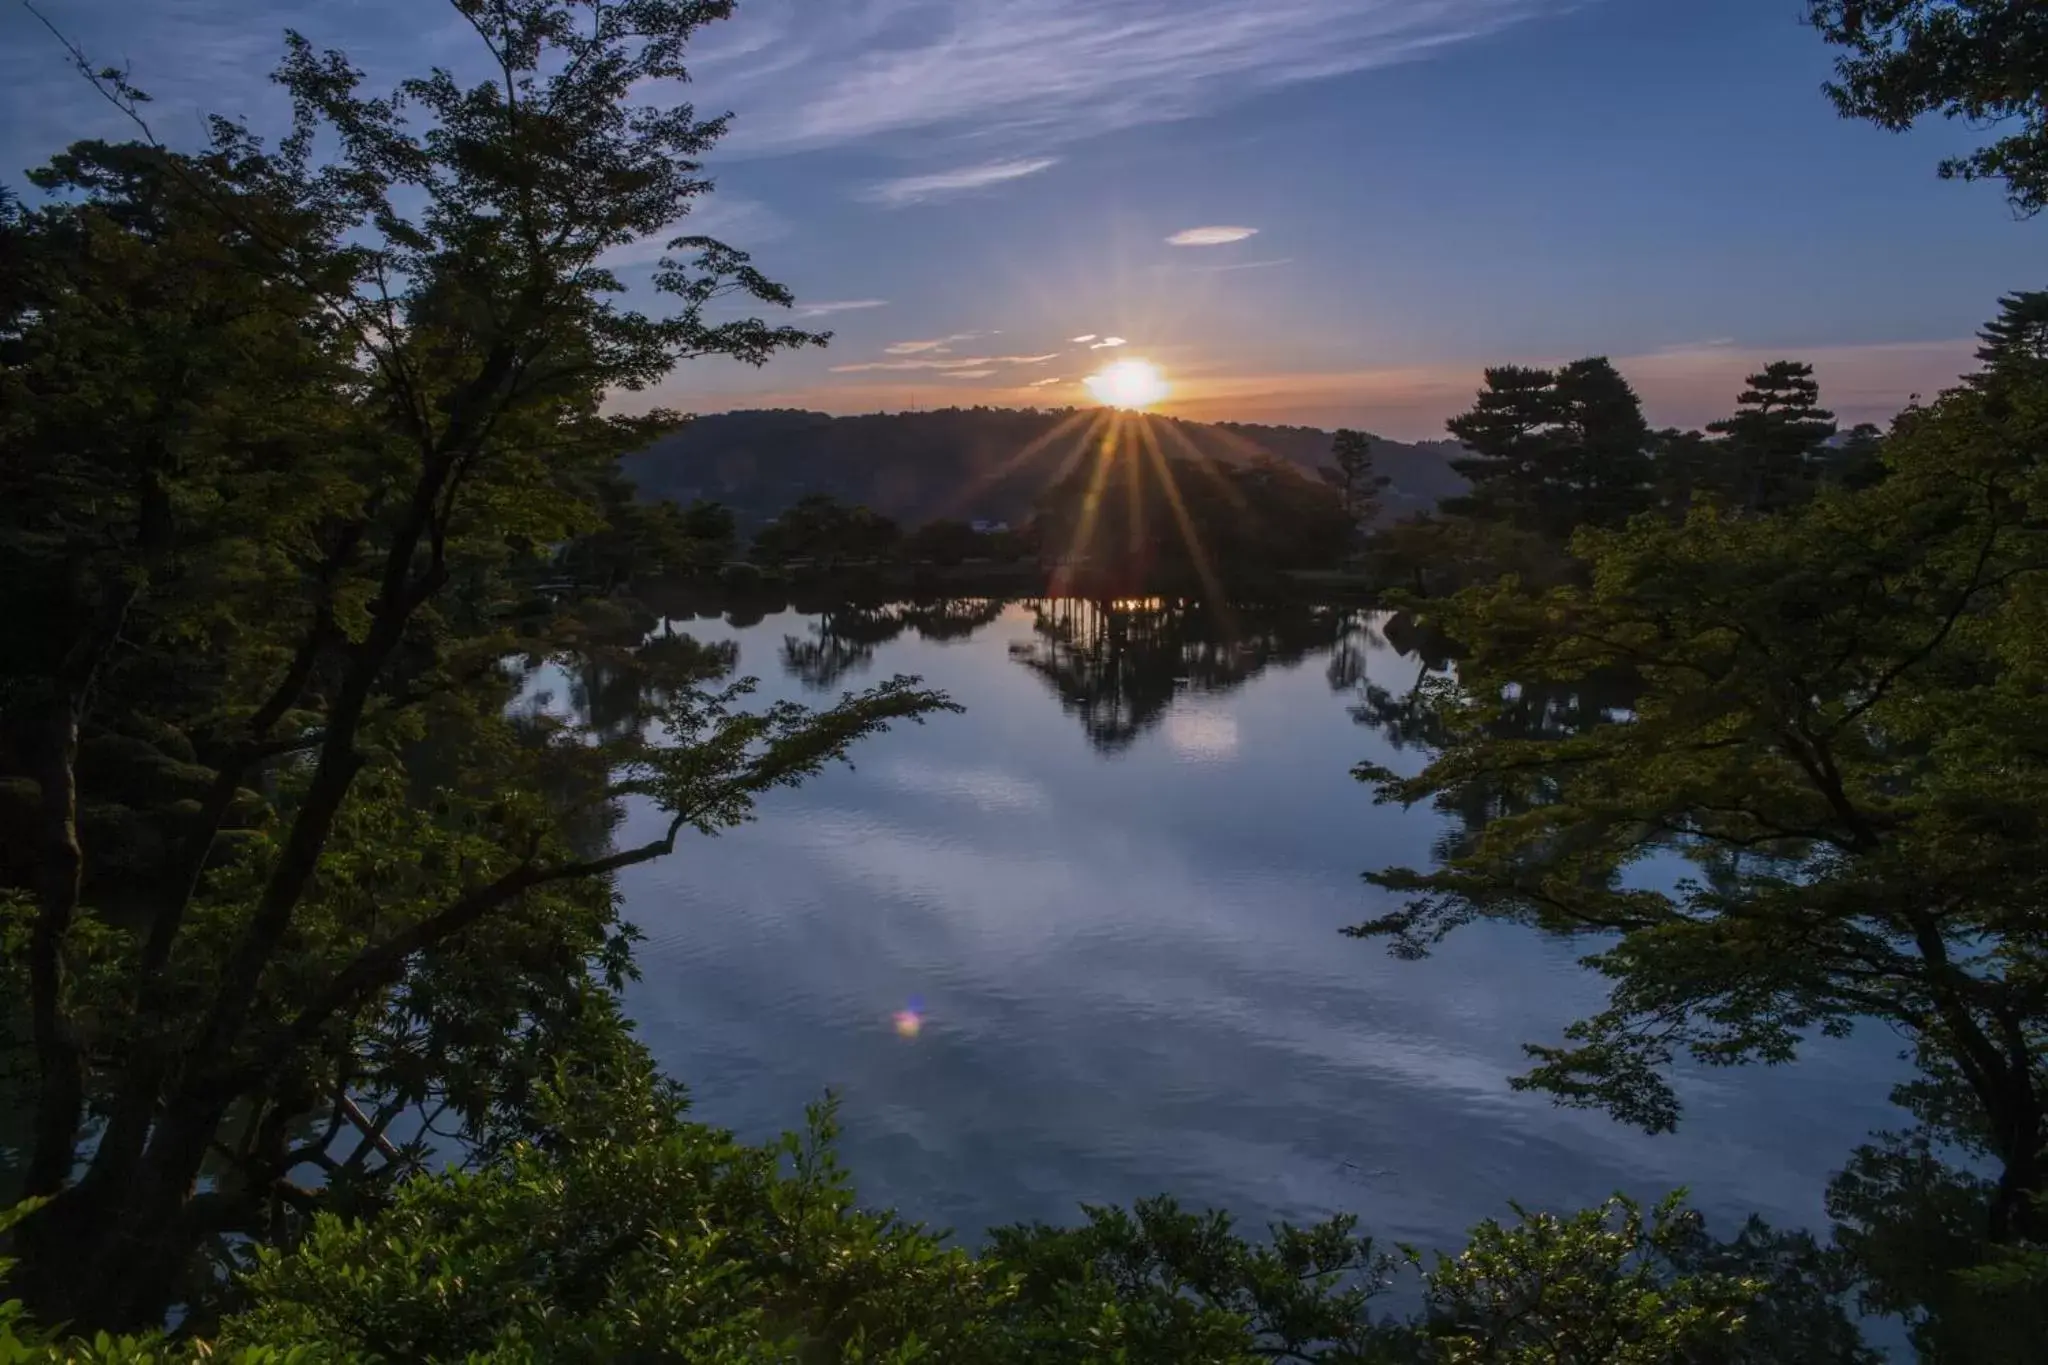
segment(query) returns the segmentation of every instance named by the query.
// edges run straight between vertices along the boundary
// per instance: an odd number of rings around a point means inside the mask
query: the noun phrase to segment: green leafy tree
[[[1498,918],[1600,940],[1589,962],[1613,982],[1608,1010],[1569,1029],[1566,1045],[1531,1047],[1537,1066],[1518,1082],[1660,1131],[1680,1117],[1666,1071],[1681,1054],[1706,1065],[1788,1061],[1806,1038],[1877,1018],[1902,1033],[1924,1073],[1946,1079],[1993,1172],[1976,1217],[1992,1245],[2042,1240],[2040,1195],[2048,1186],[2048,938],[2041,933],[2044,789],[2040,592],[2048,566],[2040,451],[2048,448],[2048,387],[1985,394],[1964,387],[1903,418],[1886,444],[1889,477],[1858,494],[1832,493],[1781,517],[1736,519],[1698,510],[1684,523],[1580,535],[1590,583],[1531,597],[1506,586],[1468,591],[1437,620],[1469,648],[1455,681],[1432,694],[1447,743],[1419,776],[1361,769],[1385,799],[1463,809],[1477,792],[1502,799],[1428,871],[1381,869],[1370,878],[1406,903],[1358,930],[1415,955],[1473,919]],[[1530,687],[1574,685],[1605,670],[1633,675],[1640,690],[1609,722],[1531,737],[1499,723]]]
[[[174,1301],[204,1322],[239,1247],[290,1240],[323,1207],[374,1207],[426,1154],[388,1136],[401,1114],[439,1115],[472,1146],[510,1140],[546,1057],[610,1055],[626,1044],[608,987],[628,969],[609,875],[746,817],[757,794],[802,779],[893,719],[924,714],[943,700],[901,680],[823,712],[744,709],[744,684],[706,690],[702,658],[684,649],[641,731],[604,742],[579,721],[518,709],[515,658],[567,649],[563,615],[524,600],[547,549],[601,524],[595,481],[674,418],[606,416],[605,394],[646,387],[689,356],[758,360],[823,338],[756,320],[707,321],[714,300],[790,301],[737,250],[705,237],[675,237],[654,278],[666,312],[623,308],[605,252],[674,227],[708,186],[697,169],[724,122],[630,104],[634,90],[683,78],[685,42],[729,5],[681,0],[602,6],[559,0],[457,1],[497,77],[470,87],[443,69],[375,97],[344,58],[291,37],[278,77],[294,108],[293,132],[272,148],[222,121],[202,154],[83,144],[34,177],[58,198],[9,218],[0,427],[8,509],[0,577],[9,598],[0,760],[10,803],[4,966],[9,997],[28,1001],[31,1133],[24,1185],[43,1202],[12,1230],[15,1288],[41,1320],[87,1327],[153,1325]],[[665,812],[657,838],[613,849],[609,813],[631,796]],[[108,96],[139,115],[139,94],[101,72]]]
[[[1376,532],[1368,541],[1363,558],[1366,570],[1377,583],[1419,599],[1449,595],[1474,583],[1495,581],[1510,574],[1531,585],[1555,584],[1570,576],[1576,565],[1556,542],[1542,534],[1478,516],[1441,512],[1401,520]]]
[[[1858,1271],[1858,1296],[1869,1311],[1894,1315],[1903,1321],[1921,1360],[1980,1362],[2017,1365],[2035,1358],[2048,1334],[2048,1298],[2042,1295],[2048,1246],[2023,1239],[1993,1242],[1983,1213],[1998,1197],[1995,1151],[1959,1078],[1936,1074],[1903,1088],[1899,1096],[1915,1122],[1903,1131],[1881,1133],[1855,1151],[1827,1190],[1827,1208],[1835,1223],[1835,1239]]]
[[[1841,432],[1817,453],[1813,462],[1817,476],[1822,484],[1853,490],[1870,487],[1885,476],[1883,454],[1884,430],[1875,424],[1860,423],[1845,432]]]
[[[596,492],[603,520],[601,526],[561,547],[556,566],[587,585],[606,592],[662,577],[709,577],[733,558],[737,537],[735,518],[729,508],[699,499],[684,507],[669,499],[650,501],[637,498],[627,480],[613,471],[597,483]]]
[[[1515,1224],[1482,1223],[1467,1249],[1428,1268],[1413,1250],[1381,1250],[1348,1217],[1246,1237],[1225,1214],[1190,1212],[1163,1198],[1130,1209],[1088,1208],[1080,1225],[1000,1228],[974,1253],[890,1215],[862,1210],[832,1152],[832,1106],[814,1107],[806,1132],[755,1147],[692,1121],[639,1057],[616,1069],[552,1076],[540,1089],[526,1133],[471,1171],[417,1176],[371,1219],[321,1216],[291,1250],[265,1249],[242,1276],[244,1309],[206,1336],[54,1337],[27,1324],[16,1304],[0,1305],[0,1360],[105,1362],[604,1361],[610,1360],[947,1362],[951,1365],[1255,1365],[1516,1365],[1528,1361],[1682,1360],[1700,1365],[1753,1365],[1790,1359],[1858,1365],[1871,1360],[1841,1310],[1839,1287],[1807,1265],[1808,1242],[1751,1228],[1733,1243],[1716,1242],[1674,1196],[1647,1220],[1626,1200],[1573,1217],[1523,1213]],[[1417,1274],[1426,1310],[1403,1319],[1378,1308],[1388,1289]]]
[[[1765,1295],[1766,1283],[1732,1269],[1701,1271],[1695,1266],[1702,1244],[1698,1215],[1685,1210],[1676,1194],[1645,1215],[1627,1198],[1567,1216],[1517,1210],[1521,1222],[1507,1228],[1491,1219],[1479,1225],[1463,1253],[1445,1258],[1429,1278],[1429,1304],[1445,1365],[1483,1362],[1510,1365],[1659,1365],[1676,1361],[1875,1361],[1850,1331],[1823,1329],[1819,1337],[1777,1334],[1748,1336],[1745,1319]],[[1795,1341],[1803,1348],[1796,1357],[1784,1351]]]
[[[2048,23],[2035,0],[1808,0],[1808,19],[1829,43],[1843,49],[1827,92],[1843,116],[1864,119],[1890,131],[1904,131],[1932,113],[1981,127],[2004,125],[2012,130],[1967,155],[1943,160],[1939,171],[1944,178],[2003,180],[2014,211],[2030,216],[2048,205],[2048,36]]]
[[[1819,387],[1810,364],[1779,360],[1747,378],[1735,415],[1709,424],[1706,430],[1723,438],[1711,449],[1715,460],[1709,476],[1732,505],[1757,513],[1776,512],[1810,495],[1821,463],[1821,447],[1837,433],[1833,413],[1819,407]]]

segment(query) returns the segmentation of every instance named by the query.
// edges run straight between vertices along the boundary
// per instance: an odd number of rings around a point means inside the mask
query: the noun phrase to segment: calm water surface
[[[845,1154],[864,1200],[971,1236],[1001,1221],[1073,1219],[1078,1204],[1166,1192],[1259,1222],[1357,1211],[1377,1235],[1444,1247],[1512,1197],[1541,1208],[1591,1203],[1618,1189],[1651,1198],[1683,1183],[1717,1222],[1755,1209],[1775,1221],[1819,1223],[1825,1177],[1869,1130],[1897,1119],[1885,1099],[1896,1047],[1882,1034],[1817,1045],[1799,1065],[1694,1076],[1680,1133],[1653,1138],[1509,1089],[1524,1040],[1550,1041],[1602,994],[1570,947],[1495,925],[1466,931],[1430,961],[1403,964],[1337,930],[1388,908],[1361,870],[1427,860],[1442,817],[1375,806],[1349,769],[1362,759],[1412,771],[1422,756],[1353,716],[1368,686],[1404,696],[1423,663],[1334,612],[1296,620],[1244,647],[1188,645],[1188,621],[1169,611],[1110,612],[1067,603],[957,608],[909,621],[900,613],[678,622],[702,640],[731,640],[765,696],[816,699],[899,672],[919,674],[969,708],[861,746],[855,766],[765,801],[758,822],[627,876],[627,913],[647,934],[628,1007],[666,1069],[691,1087],[698,1117],[761,1138],[799,1123],[803,1105],[830,1090],[841,1096]],[[926,1022],[917,1037],[899,1037],[892,1017],[915,999]],[[636,810],[625,837],[656,823]]]

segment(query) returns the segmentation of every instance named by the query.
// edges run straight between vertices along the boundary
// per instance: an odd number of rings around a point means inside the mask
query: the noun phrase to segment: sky
[[[1061,406],[1091,402],[1082,381],[1115,357],[1143,357],[1167,375],[1171,410],[1196,418],[1359,426],[1398,439],[1438,438],[1491,365],[1609,355],[1640,390],[1653,423],[1697,426],[1731,408],[1743,374],[1781,356],[1814,362],[1827,399],[1846,421],[1877,420],[1955,380],[2003,291],[2048,285],[2048,222],[2015,221],[1996,186],[1940,182],[1934,164],[1975,141],[1960,124],[1896,135],[1840,119],[1821,92],[1832,54],[1800,20],[1802,0],[741,0],[736,18],[707,28],[694,49],[691,95],[700,113],[733,112],[732,132],[708,162],[717,186],[690,223],[741,248],[797,294],[796,321],[834,333],[830,346],[751,369],[726,360],[693,361],[645,399],[693,411],[793,405],[841,413],[966,404]],[[287,25],[347,52],[377,79],[476,58],[459,20],[427,0],[42,0],[41,9],[98,62],[127,63],[167,141],[195,142],[207,110],[280,129],[280,101],[266,79]],[[0,6],[0,184],[75,137],[124,135],[31,15]],[[620,274],[639,296],[653,267],[625,252]]]

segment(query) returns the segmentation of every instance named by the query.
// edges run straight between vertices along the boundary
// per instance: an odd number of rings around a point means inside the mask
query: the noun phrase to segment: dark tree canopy
[[[2000,298],[2000,313],[1979,331],[1981,344],[1975,355],[1984,368],[1973,380],[1980,385],[2012,380],[2035,381],[2048,373],[2048,289],[2015,292]]]
[[[828,569],[850,564],[873,563],[894,554],[903,536],[897,523],[862,506],[849,506],[825,494],[806,495],[756,534],[749,555],[758,563],[777,566],[800,562]]]
[[[1167,456],[1153,442],[1148,418],[1141,418],[1096,443],[1066,477],[1042,493],[1034,528],[1042,556],[1135,589],[1158,575],[1187,586],[1206,586],[1293,569],[1318,568],[1342,561],[1355,530],[1336,489],[1294,465],[1261,456],[1249,461]]]
[[[1436,617],[1468,650],[1454,679],[1431,693],[1443,746],[1419,777],[1363,769],[1389,799],[1430,800],[1465,823],[1432,870],[1385,869],[1371,878],[1406,902],[1364,929],[1414,953],[1473,918],[1501,917],[1604,940],[1590,962],[1613,981],[1610,1009],[1569,1029],[1565,1044],[1532,1046],[1537,1065],[1522,1083],[1662,1129],[1679,1117],[1666,1069],[1681,1055],[1707,1066],[1790,1059],[1805,1039],[1875,1017],[1898,1029],[1944,1100],[1925,1112],[1943,1144],[1992,1169],[1969,1216],[1980,1245],[2028,1247],[2048,1239],[2048,946],[2040,927],[2048,837],[2043,821],[2041,590],[2048,582],[2041,453],[2048,445],[2048,382],[1955,390],[1903,418],[1886,443],[1887,477],[1860,492],[1832,491],[1774,515],[1730,517],[1709,509],[1672,524],[1642,519],[1622,531],[1581,533],[1585,583],[1534,596],[1507,585],[1470,590]],[[1607,718],[1532,732],[1510,723],[1531,696],[1585,691],[1603,672],[1633,677],[1633,695]],[[1691,875],[1635,879],[1631,869],[1691,862]]]
[[[371,1209],[428,1159],[429,1139],[391,1140],[399,1115],[437,1116],[471,1152],[515,1140],[537,1079],[552,1065],[632,1058],[612,991],[629,962],[609,876],[746,817],[756,795],[802,779],[890,720],[924,714],[942,699],[899,681],[825,711],[745,707],[746,684],[722,682],[731,658],[618,617],[616,605],[541,589],[563,544],[623,564],[727,534],[716,512],[636,507],[621,495],[617,461],[675,423],[673,414],[607,415],[606,395],[645,387],[693,356],[755,361],[823,338],[752,317],[709,318],[714,301],[785,306],[790,296],[726,243],[680,235],[655,273],[655,307],[630,309],[600,256],[625,242],[675,231],[708,186],[697,172],[724,121],[634,105],[635,91],[684,78],[684,45],[730,6],[707,0],[457,2],[495,77],[470,87],[440,69],[373,96],[348,61],[290,36],[278,78],[293,105],[292,133],[272,147],[218,119],[200,152],[83,142],[32,177],[51,198],[0,219],[0,621],[0,967],[27,1046],[9,1036],[8,1075],[26,1078],[22,1184],[40,1202],[12,1229],[13,1287],[45,1321],[87,1327],[153,1324],[176,1302],[203,1323],[238,1258],[258,1243],[288,1244],[323,1208]],[[585,689],[585,715],[518,708],[526,661],[560,660]],[[616,804],[633,796],[666,813],[652,840],[614,848]],[[109,97],[140,114],[139,95],[104,74]],[[618,705],[614,679],[638,677],[632,708]]]
[[[1102,424],[1091,411],[960,408],[837,416],[802,410],[747,410],[700,415],[625,462],[643,496],[714,500],[735,508],[743,536],[778,515],[799,496],[823,492],[846,504],[864,505],[911,528],[935,520],[990,520],[1021,526],[1030,519],[1039,495],[1071,466],[1074,454]],[[1165,453],[1234,462],[1262,452],[1309,472],[1329,464],[1332,434],[1316,428],[1194,421],[1153,413],[1141,419]],[[1447,443],[1410,444],[1372,439],[1374,471],[1393,479],[1383,499],[1395,511],[1420,511],[1462,485],[1446,463],[1454,451]]]
[[[1808,363],[1778,360],[1747,379],[1734,416],[1709,424],[1706,431],[1723,437],[1714,450],[1718,491],[1733,505],[1755,513],[1779,510],[1809,496],[1820,469],[1822,446],[1837,433],[1833,413],[1820,407],[1819,386]]]
[[[1890,131],[1903,131],[1931,113],[2000,131],[2002,135],[1968,155],[1944,160],[1939,167],[1943,178],[2003,180],[2013,209],[2029,216],[2048,206],[2048,11],[2036,0],[1808,0],[1808,19],[1830,43],[1843,49],[1827,92],[1843,116],[1868,120]]]
[[[1333,436],[1330,455],[1331,464],[1319,470],[1325,480],[1338,490],[1342,505],[1357,527],[1370,527],[1378,520],[1382,509],[1381,495],[1392,482],[1391,477],[1375,472],[1373,447],[1380,440],[1372,434],[1341,428]]]
[[[1555,371],[1514,366],[1489,368],[1472,410],[1451,419],[1447,426],[1472,452],[1452,465],[1473,483],[1469,495],[1445,501],[1445,509],[1495,520],[1562,540],[1578,525],[1615,526],[1650,504],[1652,436],[1634,391],[1607,359],[1580,359]]]

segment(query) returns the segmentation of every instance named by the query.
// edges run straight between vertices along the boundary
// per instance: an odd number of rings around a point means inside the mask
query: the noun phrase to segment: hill
[[[1020,522],[1029,518],[1038,495],[1074,466],[1091,416],[1088,411],[975,408],[840,417],[800,410],[751,410],[704,416],[625,462],[625,471],[645,497],[686,501],[701,497],[732,506],[744,530],[772,518],[801,496],[818,492],[865,505],[911,526],[940,517]],[[1327,464],[1332,433],[1307,427],[1195,422],[1146,413],[1135,436],[1169,454],[1245,462],[1263,453],[1308,469]],[[1420,511],[1463,489],[1465,481],[1447,466],[1459,448],[1452,442],[1413,444],[1377,440],[1373,449],[1377,470],[1393,480],[1386,499],[1390,516]]]

